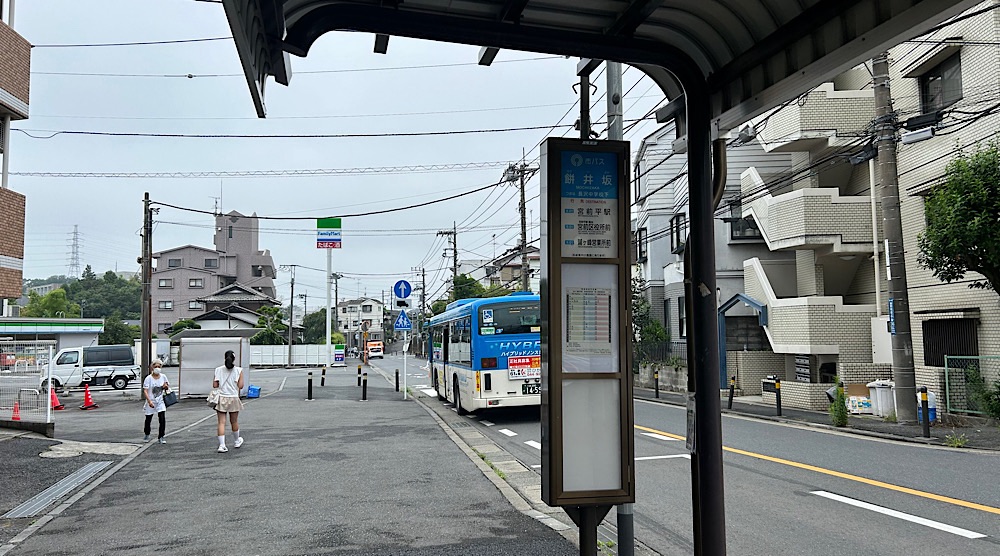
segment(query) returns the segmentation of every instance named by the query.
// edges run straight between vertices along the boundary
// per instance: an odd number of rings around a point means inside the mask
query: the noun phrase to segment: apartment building
[[[663,323],[670,335],[673,353],[682,358],[686,357],[686,323],[683,276],[684,253],[688,232],[688,187],[685,157],[674,149],[676,134],[674,124],[670,122],[642,140],[634,166],[633,204],[634,210],[636,276],[641,277],[643,294],[650,304],[651,316]],[[745,138],[735,137],[728,141],[726,188],[715,221],[717,284],[716,296],[720,304],[743,292],[743,260],[768,253],[763,237],[752,216],[742,216],[740,193],[740,174],[749,167],[755,167],[769,175],[781,171],[790,165],[791,156],[787,153],[768,153],[758,144]],[[736,365],[750,366],[750,359],[773,361],[760,352],[769,349],[753,308],[740,303],[726,311],[727,349],[736,352],[754,352],[754,356],[734,355],[726,359]],[[759,393],[760,381],[747,379],[741,387],[746,394]],[[778,254],[777,259],[790,256]]]
[[[0,46],[0,154],[2,158],[4,171],[8,170],[10,153],[12,149],[10,134],[11,121],[27,119],[29,111],[29,96],[31,45],[9,25],[10,13],[0,14]],[[22,294],[22,273],[24,256],[25,196],[11,189],[9,175],[5,173],[0,184],[0,317],[6,313],[7,299],[16,298]]]
[[[256,215],[246,216],[234,211],[215,217],[214,248],[186,245],[154,253],[155,268],[153,272],[151,289],[153,320],[157,331],[161,332],[178,320],[193,318],[209,309],[205,299],[207,295],[237,284],[242,288],[258,293],[264,299],[274,300],[276,293],[274,282],[276,271],[270,252],[259,248],[259,230]]]
[[[848,384],[892,377],[881,197],[871,145],[875,106],[870,63],[853,69],[750,123],[743,131],[769,153],[789,153],[792,164],[782,173],[769,175],[753,166],[741,175],[741,212],[756,222],[769,252],[744,260],[745,293],[767,305],[770,319],[765,331],[774,353],[783,356],[784,367],[774,370],[786,380],[782,387],[784,404],[823,410],[828,404],[824,392],[836,373]],[[890,49],[890,86],[902,135],[917,127],[925,128],[898,143],[898,172],[917,384],[941,395],[945,388],[944,355],[1000,355],[1000,309],[994,292],[967,288],[974,274],[961,283],[945,284],[919,265],[917,238],[924,228],[924,196],[943,176],[945,167],[961,149],[997,138],[1000,79],[997,44],[1000,34],[1000,10],[987,11]],[[984,2],[967,13],[997,6],[997,1]]]
[[[361,347],[362,332],[367,331],[369,340],[385,340],[384,329],[384,323],[389,311],[381,301],[367,297],[357,298],[337,303],[338,323],[339,329],[345,336],[348,347]]]

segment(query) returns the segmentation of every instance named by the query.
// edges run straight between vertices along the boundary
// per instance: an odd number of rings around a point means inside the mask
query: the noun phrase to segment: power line
[[[196,43],[203,42],[226,40],[233,40],[230,35],[225,37],[216,37],[172,40],[108,43],[70,44],[42,44],[32,45],[32,48],[75,48],[98,47],[144,46],[155,45]]]
[[[11,175],[26,177],[65,178],[146,179],[186,179],[209,178],[248,178],[271,177],[298,177],[344,175],[424,173],[465,171],[504,168],[509,165],[509,161],[487,161],[481,162],[407,165],[403,166],[306,169],[260,170],[179,171],[157,172],[11,172]]]
[[[560,125],[554,126],[547,125],[501,128],[493,128],[412,132],[351,133],[339,134],[195,134],[173,133],[90,131],[82,130],[42,130],[18,128],[12,130],[21,132],[34,139],[51,139],[60,135],[123,137],[188,138],[203,139],[223,139],[236,138],[240,139],[257,138],[284,139],[324,139],[359,138],[414,137],[497,133],[546,129],[557,127],[573,127],[569,125]],[[48,134],[47,136],[31,134]]]

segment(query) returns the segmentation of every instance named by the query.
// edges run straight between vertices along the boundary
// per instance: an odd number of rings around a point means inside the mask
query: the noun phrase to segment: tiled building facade
[[[13,149],[10,138],[10,121],[28,118],[30,79],[30,61],[31,45],[4,21],[0,21],[0,151],[5,170],[9,165],[8,157]],[[0,193],[0,299],[17,298],[22,294],[25,217],[25,196],[12,190],[8,175],[4,175]],[[4,307],[0,307],[0,317],[4,314]]]

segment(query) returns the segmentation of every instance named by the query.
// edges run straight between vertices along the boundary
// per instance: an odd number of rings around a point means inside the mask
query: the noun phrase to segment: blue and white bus
[[[541,398],[540,297],[529,292],[519,292],[503,297],[458,300],[449,304],[444,312],[429,320],[430,378],[439,398],[452,402],[460,414],[481,409],[517,406],[539,406]]]

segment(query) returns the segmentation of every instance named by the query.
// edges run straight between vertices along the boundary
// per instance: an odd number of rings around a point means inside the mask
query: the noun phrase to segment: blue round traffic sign
[[[398,280],[393,287],[393,291],[395,296],[400,299],[405,299],[409,297],[412,291],[410,283],[405,280]]]

